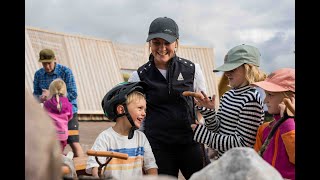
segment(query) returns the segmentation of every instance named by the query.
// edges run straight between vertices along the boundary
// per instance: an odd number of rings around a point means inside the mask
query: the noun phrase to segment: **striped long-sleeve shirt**
[[[205,120],[205,125],[198,125],[195,129],[193,139],[199,143],[203,143],[218,151],[218,155],[219,157],[228,150],[234,147],[253,147],[255,140],[258,127],[263,123],[264,116],[263,103],[259,93],[254,87],[246,86],[236,89],[232,89],[226,92],[221,98],[219,108],[217,112],[213,109],[202,108],[198,107]]]

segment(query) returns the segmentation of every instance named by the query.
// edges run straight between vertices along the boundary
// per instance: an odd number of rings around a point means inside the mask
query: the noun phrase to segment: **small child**
[[[266,140],[272,128],[275,124],[283,115],[285,108],[284,103],[284,99],[287,98],[292,101],[295,95],[295,70],[291,68],[284,68],[277,70],[270,74],[265,81],[257,82],[252,84],[252,85],[258,86],[265,90],[266,94],[264,101],[268,108],[268,113],[273,114],[274,120],[270,122],[266,122],[259,127],[256,138],[256,142],[253,148],[258,152]],[[274,136],[270,140],[269,144],[262,155],[263,159],[265,160],[278,170],[283,177],[289,179],[295,179],[295,123],[294,118],[289,118],[280,125],[276,131]]]
[[[56,132],[59,140],[61,144],[62,152],[63,152],[66,145],[67,145],[68,133],[68,122],[72,119],[73,115],[72,109],[72,105],[69,101],[67,97],[67,90],[65,82],[62,79],[58,78],[51,82],[49,86],[49,90],[50,94],[49,95],[48,100],[45,101],[43,105],[48,114],[54,122],[56,128]]]
[[[146,101],[144,93],[144,88],[147,88],[147,84],[140,82],[123,83],[116,86],[105,95],[102,102],[102,107],[107,118],[116,122],[114,126],[107,129],[100,133],[96,139],[91,149],[97,151],[110,151],[124,153],[128,154],[129,156],[128,160],[123,160],[112,158],[105,168],[104,175],[108,177],[112,177],[116,179],[130,179],[134,177],[139,177],[143,175],[143,169],[148,174],[157,175],[158,173],[155,158],[148,140],[143,132],[134,130],[139,128],[146,116]],[[91,174],[95,177],[99,177],[98,170],[99,165],[96,161],[94,156],[89,156],[87,162],[86,173]],[[98,157],[99,161],[103,164],[107,161],[105,157]]]

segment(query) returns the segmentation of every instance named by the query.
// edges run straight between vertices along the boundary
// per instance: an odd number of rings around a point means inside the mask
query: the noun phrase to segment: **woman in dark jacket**
[[[147,103],[147,115],[143,126],[143,130],[147,137],[151,145],[158,167],[158,173],[170,175],[178,177],[179,169],[185,178],[188,180],[193,173],[200,170],[204,165],[204,157],[199,144],[192,140],[193,134],[191,126],[195,121],[196,115],[193,98],[183,96],[181,92],[188,91],[202,91],[206,92],[205,80],[199,65],[190,61],[177,56],[176,53],[179,43],[179,31],[176,22],[170,18],[164,17],[158,17],[150,25],[147,41],[149,44],[151,52],[148,62],[140,67],[131,76],[128,81],[132,82],[141,80],[147,83],[150,88],[146,93]]]

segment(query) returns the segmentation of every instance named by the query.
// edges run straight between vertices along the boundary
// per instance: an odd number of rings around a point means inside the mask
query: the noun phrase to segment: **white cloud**
[[[235,33],[239,38],[241,41],[246,42],[261,43],[262,43],[269,40],[273,37],[274,37],[275,32],[269,31],[271,30],[257,29],[250,29],[246,30],[236,31]]]
[[[182,44],[200,46],[213,47],[215,51],[215,64],[220,66],[223,62],[223,58],[227,51],[233,47],[240,44],[250,44],[257,47],[261,52],[263,60],[261,64],[261,68],[268,72],[275,67],[293,67],[295,58],[293,53],[295,37],[295,2],[291,0],[270,0],[266,1],[246,0],[200,0],[196,1],[192,0],[160,0],[156,1],[144,0],[135,1],[130,0],[31,0],[25,0],[26,16],[26,25],[54,31],[87,35],[111,40],[122,43],[139,44],[145,43],[149,26],[152,20],[161,16],[165,16],[170,17],[176,21],[179,26],[180,32],[180,40]]]

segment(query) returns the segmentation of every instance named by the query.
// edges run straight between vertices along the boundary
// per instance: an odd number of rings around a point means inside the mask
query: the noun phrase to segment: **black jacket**
[[[146,91],[147,105],[147,115],[145,121],[145,133],[151,144],[157,143],[168,144],[186,144],[193,143],[192,136],[193,138],[193,132],[190,125],[195,122],[195,115],[193,98],[182,96],[182,92],[187,91],[193,91],[195,70],[195,65],[191,61],[175,56],[169,62],[166,80],[154,64],[154,58],[151,54],[148,62],[137,69],[137,71],[141,81],[145,82],[151,87]]]

